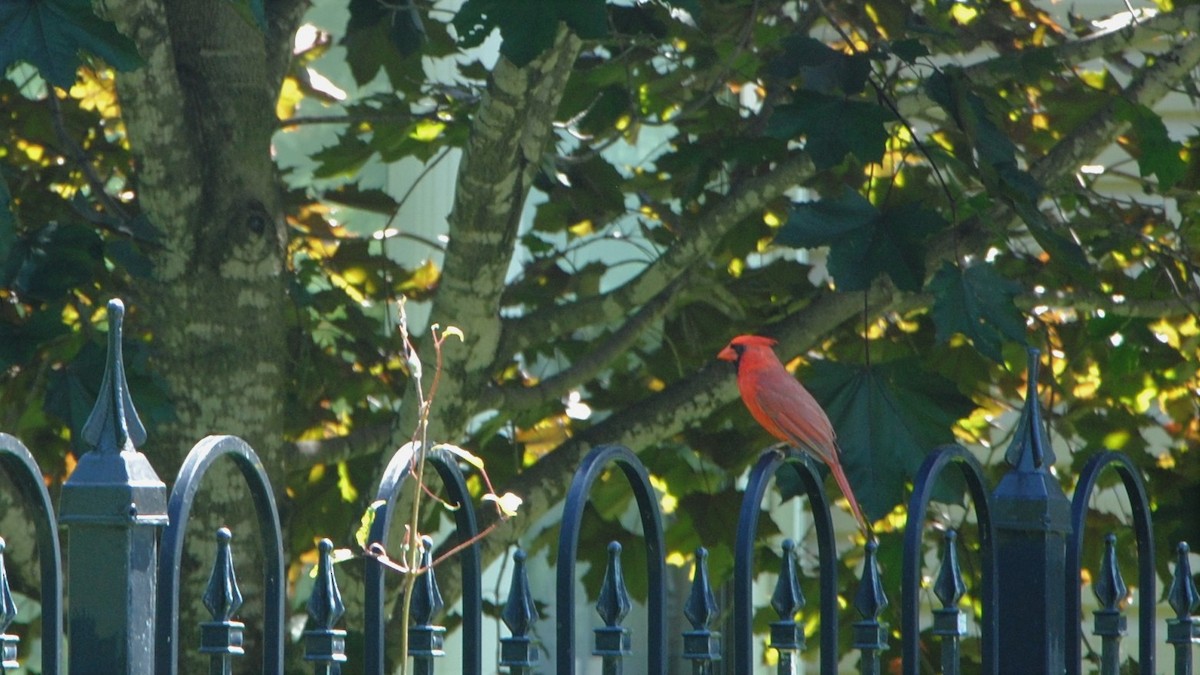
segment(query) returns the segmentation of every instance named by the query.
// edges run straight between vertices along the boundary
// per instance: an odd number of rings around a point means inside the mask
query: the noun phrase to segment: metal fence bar
[[[129,394],[122,357],[122,327],[124,308],[119,299],[108,302],[108,343],[106,367],[96,403],[81,433],[89,450],[83,454],[62,489],[58,521],[66,526],[69,542],[67,557],[69,609],[69,656],[72,675],[150,675],[154,668],[158,529],[167,524],[167,489],[139,448],[147,437]]]
[[[1037,389],[1039,358],[1037,349],[1029,349],[1028,389],[1013,441],[1004,456],[1011,468],[1001,479],[992,495],[997,541],[997,580],[999,591],[1002,643],[998,651],[1000,670],[1005,673],[1061,673],[1064,669],[1062,644],[1067,641],[1064,628],[1065,558],[1066,538],[1071,529],[1070,503],[1050,468],[1056,462],[1053,450],[1045,432]]]
[[[695,568],[689,597],[684,606],[684,614],[693,629],[689,631],[683,631],[684,650],[683,658],[692,662],[692,675],[713,675],[715,663],[721,659],[721,634],[711,630],[711,625],[717,619],[718,606],[712,589],[707,565],[708,551],[703,547],[698,547],[695,553]]]
[[[633,607],[624,580],[620,558],[622,547],[618,542],[614,541],[608,545],[608,560],[598,599],[596,605],[596,610],[605,625],[594,628],[594,647],[592,655],[602,657],[602,675],[621,675],[624,671],[624,658],[633,654],[630,630],[620,625]]]
[[[525,564],[527,554],[519,549],[513,554],[514,568],[507,601],[501,615],[502,620],[511,632],[511,636],[498,638],[501,645],[500,666],[508,669],[509,675],[531,675],[539,660],[539,652],[529,635],[538,618],[538,614],[532,594]]]
[[[215,461],[225,457],[233,461],[246,483],[255,509],[263,546],[264,561],[263,578],[264,600],[263,650],[262,672],[268,674],[283,673],[285,584],[282,533],[273,493],[262,462],[252,448],[243,440],[234,436],[210,436],[197,443],[187,455],[171,492],[168,508],[169,524],[163,532],[158,581],[159,586],[156,658],[158,675],[173,675],[178,672],[180,575],[185,533],[195,499],[204,477]]]
[[[860,672],[864,675],[880,675],[880,652],[888,648],[888,625],[879,621],[879,616],[889,603],[883,589],[878,567],[877,553],[878,543],[874,540],[869,540],[866,544],[862,576],[853,604],[863,619],[853,624],[853,647],[861,651]]]
[[[581,524],[591,487],[610,464],[617,464],[629,482],[638,506],[646,552],[648,589],[648,609],[647,673],[666,673],[665,570],[665,546],[658,502],[645,468],[632,451],[622,446],[607,445],[595,448],[585,456],[569,487],[563,510],[556,571],[557,645],[557,675],[573,675],[575,671],[574,617],[575,595],[575,572]]]
[[[1127,587],[1122,577],[1116,558],[1116,535],[1111,533],[1106,536],[1105,549],[1099,573],[1092,585],[1094,594],[1100,604],[1100,609],[1094,612],[1094,625],[1093,634],[1101,638],[1101,675],[1119,675],[1120,665],[1120,641],[1126,632],[1126,621],[1119,607],[1121,601],[1126,597]]]
[[[1167,620],[1167,643],[1174,646],[1175,675],[1192,675],[1192,644],[1200,641],[1200,622],[1192,614],[1200,604],[1200,597],[1192,577],[1189,554],[1189,548],[1187,542],[1179,542],[1177,550],[1177,561],[1168,595],[1169,604],[1176,614],[1176,618]]]
[[[794,542],[786,538],[782,543],[782,555],[781,568],[771,600],[771,605],[779,618],[770,624],[770,648],[776,650],[779,658],[776,669],[777,675],[795,675],[799,653],[805,649],[805,638],[802,626],[795,621],[796,615],[805,607],[806,601],[800,587],[795,557]]]
[[[482,573],[478,546],[471,545],[458,553],[462,586],[463,650],[462,669],[463,675],[482,675]],[[366,556],[364,574],[364,671],[371,675],[382,675],[386,672],[385,629],[387,620],[385,591],[388,571],[382,562],[371,556]],[[415,464],[418,446],[410,442],[393,455],[383,473],[373,506],[375,513],[368,536],[368,547],[385,546],[392,523],[396,501]],[[449,501],[458,507],[454,512],[457,536],[460,542],[474,540],[478,534],[475,509],[464,477],[453,454],[435,446],[426,455],[426,462],[435,469],[443,483]]]
[[[210,655],[209,675],[232,675],[233,657],[244,655],[243,642],[245,625],[232,619],[243,603],[243,597],[238,587],[232,558],[231,543],[232,534],[228,528],[221,527],[216,533],[217,551],[209,582],[203,597],[204,604],[210,613],[212,621],[202,623],[200,653]]]
[[[446,628],[433,623],[434,617],[442,611],[444,604],[436,579],[436,571],[433,565],[433,543],[431,537],[423,536],[420,542],[421,547],[420,566],[424,570],[417,579],[412,589],[413,597],[409,606],[408,653],[413,661],[413,671],[415,675],[433,675],[436,659],[445,656],[443,645]]]
[[[921,544],[928,507],[940,474],[950,466],[957,467],[963,478],[976,513],[981,569],[979,588],[975,591],[982,604],[981,632],[982,645],[981,654],[984,673],[999,673],[1000,605],[998,596],[996,531],[993,519],[993,509],[982,467],[970,452],[959,446],[941,446],[926,457],[914,480],[914,488],[908,504],[908,521],[905,529],[901,585],[901,613],[902,671],[907,675],[916,675],[920,672],[919,653],[919,589],[923,551]]]
[[[837,675],[838,643],[837,553],[828,501],[825,495],[823,481],[814,462],[804,453],[790,448],[781,451],[772,449],[764,452],[750,473],[740,509],[734,552],[733,610],[734,642],[733,668],[738,673],[753,673],[753,609],[754,551],[761,504],[772,478],[785,464],[795,470],[807,495],[815,527],[820,575],[820,675]]]
[[[62,557],[53,507],[40,470],[28,449],[13,436],[0,432],[0,467],[9,477],[21,502],[33,509],[37,546],[40,562],[41,641],[42,670],[45,675],[57,675],[61,670],[61,657],[63,626]]]
[[[322,539],[318,545],[318,560],[316,579],[306,607],[312,627],[304,632],[304,660],[313,663],[314,675],[339,675],[342,663],[347,661],[345,650],[346,631],[335,627],[345,612],[345,606],[337,583],[332,561],[333,543],[328,539]]]
[[[1071,503],[1071,530],[1066,547],[1065,578],[1065,667],[1068,675],[1077,675],[1082,672],[1081,565],[1084,525],[1090,497],[1102,473],[1110,467],[1118,473],[1130,502],[1137,547],[1139,589],[1143,598],[1152,598],[1156,584],[1152,526],[1149,503],[1140,472],[1128,457],[1119,453],[1108,451],[1092,457],[1081,471]],[[1154,601],[1139,602],[1139,666],[1143,672],[1155,672],[1156,623]]]
[[[962,578],[957,551],[957,533],[953,528],[945,531],[943,551],[942,566],[932,588],[943,607],[933,610],[934,620],[932,634],[939,637],[941,641],[941,675],[960,675],[961,669],[960,638],[966,634],[966,617],[957,605],[967,590]]]

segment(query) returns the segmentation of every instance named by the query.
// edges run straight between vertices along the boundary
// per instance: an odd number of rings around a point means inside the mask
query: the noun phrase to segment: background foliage
[[[887,518],[882,552],[895,551],[907,481],[930,447],[953,440],[970,445],[998,476],[1015,403],[1021,399],[1025,345],[1043,349],[1047,375],[1041,384],[1066,486],[1083,460],[1106,448],[1129,452],[1150,482],[1161,552],[1178,539],[1200,540],[1197,279],[1199,161],[1194,126],[1167,129],[1163,101],[1194,106],[1200,8],[1184,2],[1144,3],[1105,22],[1052,16],[1042,3],[877,0],[870,2],[491,0],[341,3],[345,24],[321,23],[335,3],[319,3],[307,20],[294,0],[213,0],[210,11],[253,30],[285,66],[252,86],[269,88],[279,125],[264,132],[307,157],[277,166],[278,210],[239,221],[258,234],[280,226],[277,309],[286,337],[279,384],[264,394],[282,405],[279,427],[221,428],[277,450],[271,469],[286,480],[292,550],[302,564],[316,534],[350,535],[368,499],[382,454],[407,440],[415,414],[394,322],[398,297],[428,305],[432,320],[463,327],[467,344],[447,351],[446,383],[432,433],[478,452],[498,486],[525,495],[530,512],[487,542],[493,558],[561,497],[565,476],[591,444],[622,441],[641,453],[671,504],[670,545],[678,554],[706,544],[717,580],[728,574],[734,479],[769,440],[737,403],[730,370],[712,362],[715,352],[737,332],[778,336],[781,353],[827,408],[840,434],[849,474],[872,518]],[[138,408],[179,460],[190,441],[168,435],[199,393],[171,380],[156,322],[138,319],[139,302],[175,282],[164,261],[189,245],[161,214],[171,186],[156,184],[114,84],[130,73],[152,76],[162,67],[130,33],[131,16],[151,16],[156,3],[130,0],[97,17],[87,0],[19,0],[0,11],[0,282],[0,426],[34,448],[53,485],[69,472],[100,374],[104,300],[132,297],[129,367]],[[428,174],[419,168],[460,160],[454,206],[444,222],[406,223],[394,218]],[[617,532],[626,497],[615,486],[596,496],[597,531]],[[204,89],[182,74],[178,80],[196,114],[183,126],[209,133]],[[231,241],[207,234],[202,217],[190,227],[202,265]],[[179,38],[174,55],[185,67],[192,42]],[[851,571],[861,558],[855,546],[842,559]],[[1100,514],[1097,526],[1112,527],[1120,515]],[[160,305],[154,317],[189,310]]]

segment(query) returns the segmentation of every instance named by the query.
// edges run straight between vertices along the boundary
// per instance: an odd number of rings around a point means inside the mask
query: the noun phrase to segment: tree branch
[[[1081,63],[1146,43],[1166,35],[1200,31],[1200,5],[1191,5],[1179,10],[1161,13],[1147,20],[1131,24],[1126,27],[1090,35],[1080,39],[1052,46],[1022,50],[1016,53],[999,56],[962,68],[963,75],[974,85],[984,87],[997,84],[1009,78],[1023,60],[1036,58],[1040,60],[1046,55],[1055,62],[1073,64]],[[917,116],[936,105],[923,89],[918,89],[898,99],[897,108],[903,117]]]
[[[485,565],[506,553],[505,544],[540,519],[561,500],[580,459],[596,443],[621,443],[638,453],[698,423],[737,397],[733,374],[725,365],[712,360],[695,373],[618,412],[555,448],[503,488],[525,498],[521,518],[509,520],[510,533],[483,541],[481,552]],[[863,304],[839,293],[827,293],[770,329],[783,356],[805,352],[847,321],[857,321]],[[1051,152],[1031,166],[1031,173],[1046,184],[1071,175],[1081,159],[1101,153],[1125,127],[1109,110],[1103,110],[1060,141]],[[1200,38],[1193,38],[1145,68],[1127,89],[1127,98],[1150,107],[1170,90],[1165,84],[1171,76],[1180,77],[1200,64]],[[941,260],[954,260],[956,248],[979,253],[988,242],[979,221],[1005,226],[1017,217],[1006,204],[997,204],[989,214],[950,233],[931,249],[928,268],[935,269]],[[899,293],[888,282],[878,279],[867,293],[867,311],[874,316],[918,307],[924,299],[919,295]],[[459,593],[457,576],[448,574],[438,578],[444,596],[450,601]]]
[[[454,203],[448,219],[450,236],[445,254],[443,273],[431,310],[431,321],[465,327],[464,348],[446,349],[444,386],[430,430],[431,437],[443,437],[445,428],[457,431],[478,408],[476,397],[490,379],[500,333],[499,307],[524,205],[553,131],[554,115],[583,42],[562,25],[551,49],[520,69],[502,56],[493,70],[488,87],[471,124],[471,133],[460,164]],[[416,412],[406,396],[401,416],[401,428],[413,428]],[[428,336],[421,343],[421,350],[429,352]]]
[[[671,307],[682,284],[679,279],[660,291],[651,301],[647,302],[605,340],[591,349],[587,355],[576,360],[567,368],[531,387],[491,388],[482,400],[480,408],[492,408],[518,410],[537,406],[560,397],[574,387],[593,378],[630,347],[645,330],[659,321]]]
[[[571,303],[534,311],[524,316],[506,321],[503,338],[497,352],[499,359],[508,358],[530,346],[570,332],[580,327],[615,321],[656,295],[710,252],[721,237],[745,218],[761,209],[812,173],[813,166],[807,154],[798,153],[779,164],[769,173],[746,180],[717,204],[702,214],[688,230],[686,237],[679,240],[635,277],[616,289]]]

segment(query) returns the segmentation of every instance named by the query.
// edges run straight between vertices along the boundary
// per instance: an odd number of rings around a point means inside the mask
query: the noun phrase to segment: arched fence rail
[[[137,447],[146,439],[126,385],[120,348],[123,307],[115,300],[109,307],[109,357],[99,399],[83,433],[89,448],[64,486],[57,516],[32,455],[17,439],[0,432],[0,466],[32,525],[29,540],[0,540],[0,674],[18,668],[19,639],[9,631],[18,616],[4,563],[14,546],[36,546],[40,561],[41,673],[95,675],[177,672],[179,630],[199,631],[210,674],[243,671],[241,604],[233,553],[236,535],[223,528],[216,533],[212,574],[202,600],[213,619],[189,628],[178,626],[179,590],[179,565],[189,513],[206,472],[219,460],[233,461],[250,493],[261,533],[264,623],[252,629],[262,635],[262,673],[284,672],[284,549],[272,487],[253,448],[234,436],[204,438],[188,455],[170,493]],[[806,454],[790,449],[766,451],[749,472],[736,531],[733,580],[712,580],[704,548],[697,549],[690,591],[679,617],[668,616],[663,515],[647,469],[629,448],[605,445],[589,452],[575,475],[564,502],[557,563],[555,672],[568,675],[593,658],[603,673],[665,673],[672,659],[690,663],[693,674],[770,672],[791,673],[806,648],[810,611],[802,592],[795,542],[781,541],[782,558],[770,604],[774,614],[766,646],[776,653],[774,668],[754,662],[753,591],[763,505],[779,471],[795,472],[808,503],[813,537],[803,548],[817,551],[819,662],[821,675],[835,674],[847,655],[839,653],[839,613],[853,610],[851,645],[858,653],[858,671],[870,675],[886,672],[893,633],[885,620],[889,604],[876,541],[863,542],[863,566],[852,598],[838,598],[839,555],[820,469]],[[1155,673],[1154,567],[1149,502],[1141,476],[1126,456],[1110,452],[1094,456],[1082,471],[1073,501],[1067,500],[1049,470],[1054,458],[1041,428],[1031,355],[1030,391],[1008,460],[1010,471],[989,491],[978,461],[964,448],[950,445],[931,452],[915,476],[900,564],[900,669],[905,673],[925,672],[932,647],[940,646],[939,672],[960,673],[964,639],[977,639],[983,673],[1082,672],[1082,524],[1101,473],[1114,469],[1132,506],[1138,564],[1139,668]],[[635,497],[646,561],[646,631],[635,633],[622,625],[633,604],[625,586],[620,544],[608,544],[608,562],[596,607],[599,619],[590,656],[575,647],[576,558],[584,542],[580,539],[589,493],[598,479],[615,467]],[[363,617],[347,617],[332,558],[334,544],[322,540],[302,643],[311,672],[332,675],[353,660],[371,675],[389,672],[387,614],[397,595],[388,593],[390,573],[379,555],[365,555]],[[498,662],[487,667],[518,675],[547,671],[536,638],[539,623],[524,552],[517,549],[505,604]],[[433,542],[424,541],[422,567],[410,602],[409,653],[416,674],[438,671],[445,629],[436,623],[443,607],[432,561]],[[1119,673],[1126,589],[1110,537],[1091,583],[1099,602],[1092,633],[1101,638],[1100,673]],[[1166,642],[1173,646],[1175,675],[1191,675],[1200,628],[1188,546],[1180,543],[1167,598],[1175,617],[1166,621]],[[463,581],[462,614],[463,675],[483,674],[481,563],[478,545],[469,544],[455,555]],[[367,544],[386,547],[401,489],[417,490],[412,475],[421,448],[410,444],[391,457],[376,495]],[[456,455],[431,448],[424,460],[439,475],[449,502],[457,505],[452,547],[475,541],[480,528]],[[960,475],[975,514],[972,539],[926,517],[941,475]],[[924,537],[935,528],[944,533],[937,577],[923,575]],[[733,605],[723,625],[733,634],[731,652],[724,653],[715,584],[730,581]],[[361,620],[362,653],[347,653],[345,624]],[[667,627],[680,627],[682,653],[668,655]],[[58,526],[70,537],[65,590]],[[978,575],[964,579],[960,554],[977,562]],[[931,594],[939,605],[922,612],[921,602]],[[64,622],[71,652],[63,658]]]

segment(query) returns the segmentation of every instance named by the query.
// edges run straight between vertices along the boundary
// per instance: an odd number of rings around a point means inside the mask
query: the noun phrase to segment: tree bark
[[[288,359],[286,338],[285,233],[279,186],[269,147],[275,126],[274,103],[300,3],[272,3],[272,24],[266,32],[241,17],[230,2],[215,0],[158,3],[151,0],[111,0],[106,8],[119,29],[135,41],[147,65],[117,78],[118,94],[136,164],[140,207],[161,235],[160,247],[150,251],[154,277],[131,302],[134,329],[151,334],[153,368],[163,376],[175,417],[157,428],[144,449],[163,479],[170,485],[188,449],[206,435],[223,432],[243,437],[258,451],[281,498],[287,460],[282,443]],[[226,525],[234,532],[234,549],[246,598],[261,597],[260,556],[253,543],[261,540],[240,478],[231,465],[214,468],[201,495],[186,540],[184,596],[181,600],[181,663],[185,672],[204,668],[203,663],[187,660],[197,645],[195,623],[208,618],[199,601],[213,561],[215,528]],[[251,600],[242,614],[250,626],[261,625],[261,609]],[[271,35],[288,40],[283,47],[268,40]]]

